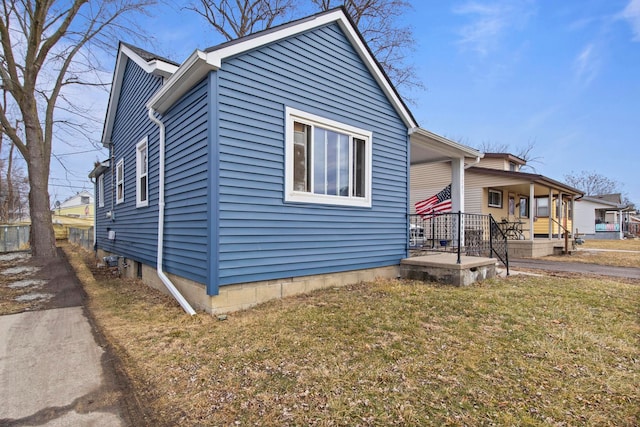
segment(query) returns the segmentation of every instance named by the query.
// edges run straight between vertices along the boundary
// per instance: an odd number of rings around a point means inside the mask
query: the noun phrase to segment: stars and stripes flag
[[[438,213],[450,212],[452,207],[451,194],[451,184],[450,184],[438,193],[422,201],[417,202],[415,205],[416,214],[424,216],[431,215]]]

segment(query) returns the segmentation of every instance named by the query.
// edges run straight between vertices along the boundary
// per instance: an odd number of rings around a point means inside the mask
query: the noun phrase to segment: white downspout
[[[171,281],[162,270],[163,259],[164,227],[164,210],[165,206],[164,195],[165,164],[164,160],[165,150],[165,127],[162,121],[156,118],[153,108],[148,108],[148,115],[151,121],[158,125],[159,129],[159,176],[158,229],[157,264],[157,273],[160,279],[164,284],[172,295],[178,302],[185,312],[191,315],[197,314],[195,311],[182,295]]]

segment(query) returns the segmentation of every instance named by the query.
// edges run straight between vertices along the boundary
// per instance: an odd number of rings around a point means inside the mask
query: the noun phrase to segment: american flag
[[[451,195],[451,184],[450,184],[438,193],[422,201],[416,203],[415,206],[416,214],[424,216],[451,211],[452,206]]]

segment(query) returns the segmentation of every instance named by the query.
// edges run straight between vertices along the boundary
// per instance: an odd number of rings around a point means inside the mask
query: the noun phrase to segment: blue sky
[[[420,125],[424,128],[476,148],[484,144],[509,146],[513,152],[530,143],[534,144],[533,156],[541,159],[533,164],[535,172],[563,182],[565,174],[584,170],[595,171],[620,183],[620,188],[631,200],[640,206],[640,17],[640,0],[492,0],[458,1],[414,1],[413,9],[400,21],[413,27],[417,44],[412,60],[425,87],[424,91],[411,93],[415,101],[410,108]],[[152,9],[150,17],[141,22],[154,38],[146,43],[132,42],[181,63],[196,48],[203,49],[223,41],[199,16],[170,3]],[[65,162],[71,174],[65,172],[54,162],[52,166],[52,202],[70,196],[87,182],[86,177],[96,159],[107,157],[106,150],[67,156]],[[108,97],[104,94],[93,98],[98,117],[103,117]],[[59,146],[59,154],[79,149]]]

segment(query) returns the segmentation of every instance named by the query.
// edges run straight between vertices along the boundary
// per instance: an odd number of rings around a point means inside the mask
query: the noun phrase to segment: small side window
[[[497,190],[489,189],[488,194],[488,207],[502,208],[502,191]]]
[[[536,216],[539,217],[548,217],[549,215],[549,198],[545,197],[546,198],[537,198],[536,201]]]
[[[528,204],[529,199],[524,197],[520,197],[519,207],[520,217],[523,218],[527,218],[529,217],[529,213]]]
[[[143,207],[148,206],[148,140],[146,137],[136,145],[136,207]]]
[[[124,201],[124,160],[120,159],[117,163],[116,168],[116,204],[123,203]]]
[[[102,174],[98,176],[97,188],[98,187],[97,191],[98,193],[98,207],[104,207],[104,174]]]

